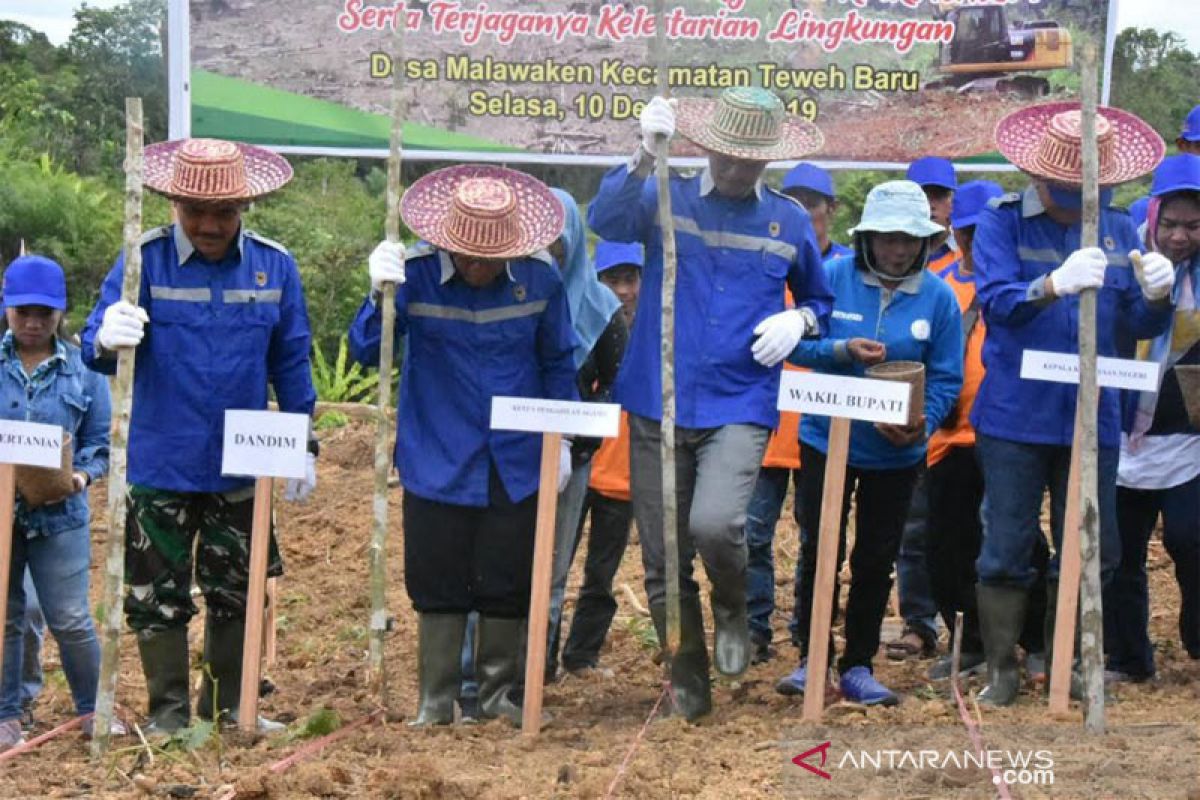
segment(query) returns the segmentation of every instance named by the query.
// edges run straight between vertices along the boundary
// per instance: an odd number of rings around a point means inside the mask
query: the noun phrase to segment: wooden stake
[[[820,515],[817,567],[814,580],[812,610],[807,661],[807,678],[802,717],[805,722],[819,722],[823,712],[829,661],[829,642],[833,608],[834,585],[837,571],[837,555],[840,533],[851,425],[848,418],[833,417],[830,425]]]
[[[536,524],[526,658],[525,689],[522,713],[522,729],[524,734],[535,737],[540,731],[550,598],[550,586],[552,574],[559,473],[559,461],[562,436],[558,433],[543,433]]]
[[[119,670],[119,643],[123,619],[125,534],[127,510],[126,501],[127,443],[132,407],[133,382],[136,353],[135,348],[123,348],[118,352],[116,375],[112,385],[113,431],[111,439],[108,490],[108,538],[105,565],[105,587],[98,613],[102,620],[102,650],[91,754],[97,759],[108,750]],[[142,102],[140,98],[126,98],[126,126],[124,256],[121,300],[138,305],[141,285],[142,180],[144,167],[143,144],[144,132]]]
[[[8,609],[7,605],[11,564],[11,556],[15,509],[15,465],[8,463],[0,463],[0,620],[6,623]],[[0,635],[0,665],[4,664],[4,637]]]
[[[249,579],[243,650],[240,701],[238,713],[239,730],[254,734],[257,730],[258,707],[263,645],[263,629],[269,549],[273,479],[269,477],[258,477],[255,486],[249,569]]]
[[[277,659],[277,625],[278,577],[272,577],[267,580],[266,589],[267,602],[266,607],[266,620],[264,642],[264,662],[267,667],[273,667]]]
[[[1100,568],[1100,513],[1098,499],[1098,415],[1099,391],[1097,377],[1097,289],[1082,291],[1079,303],[1080,384],[1078,393],[1079,419],[1082,428],[1080,466],[1080,495],[1082,575],[1080,598],[1080,648],[1086,697],[1085,728],[1091,734],[1103,734],[1105,730],[1103,628]],[[1096,134],[1098,57],[1096,43],[1093,37],[1084,46],[1081,83],[1082,99],[1082,149],[1083,203],[1081,247],[1095,247],[1098,243],[1099,204],[1098,155]]]
[[[675,434],[676,400],[674,372],[675,308],[677,254],[669,184],[669,142],[667,137],[659,136],[655,146],[658,211],[662,242],[663,258],[661,317],[661,379],[662,401],[660,455],[661,461],[663,524],[666,582],[666,642],[660,643],[668,666],[680,645],[680,566],[675,455]],[[664,0],[655,0],[656,32],[654,43],[659,95],[666,98],[670,92],[665,40],[665,17]]]
[[[391,405],[391,378],[394,361],[395,304],[396,284],[389,282],[382,286],[382,314],[374,470],[373,522],[369,558],[371,612],[369,630],[368,684],[377,692],[381,707],[389,709],[391,704],[384,660],[384,647],[388,624],[387,599],[388,474],[391,464],[389,409]],[[388,242],[400,242],[400,220],[399,216],[403,125],[405,110],[403,94],[405,16],[407,12],[406,6],[400,22],[394,25],[394,47],[391,126],[386,190],[387,202],[385,233]]]
[[[1077,403],[1072,450],[1068,477],[1062,539],[1059,551],[1059,580],[1055,611],[1055,631],[1052,646],[1053,658],[1050,668],[1049,708],[1051,712],[1067,712],[1069,704],[1070,680],[1074,655],[1074,638],[1078,605],[1081,569],[1080,526],[1080,457],[1082,452],[1080,412],[1081,406]]]

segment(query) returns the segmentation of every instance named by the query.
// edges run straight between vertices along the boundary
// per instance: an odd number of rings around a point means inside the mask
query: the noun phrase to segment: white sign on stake
[[[1097,357],[1097,380],[1100,387],[1154,392],[1158,391],[1160,365],[1156,362]],[[1026,379],[1072,384],[1079,384],[1079,358],[1077,354],[1032,350],[1025,350],[1022,355],[1021,378]]]
[[[810,372],[783,371],[777,404],[778,410],[865,421],[906,425],[908,420],[908,408],[911,389],[910,384],[903,382],[878,380]]]
[[[304,479],[306,470],[307,443],[310,421],[308,415],[254,410],[226,410],[222,466],[222,475]]]
[[[620,406],[616,404],[574,402],[532,398],[497,396],[492,399],[490,427],[495,430],[507,430],[540,433],[550,433],[609,438],[617,437],[619,430]]]
[[[0,463],[4,463],[56,469],[62,467],[62,452],[63,430],[60,426],[13,420],[0,420]]]

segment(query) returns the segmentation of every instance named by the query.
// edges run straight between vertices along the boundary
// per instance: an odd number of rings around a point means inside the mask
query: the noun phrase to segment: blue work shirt
[[[993,200],[982,214],[976,228],[973,250],[977,295],[988,330],[983,349],[985,375],[971,413],[971,422],[978,432],[996,438],[1025,443],[1069,446],[1073,438],[1077,385],[1020,378],[1023,351],[1027,349],[1078,354],[1079,296],[1046,300],[1048,274],[1060,266],[1080,245],[1080,225],[1063,226],[1049,217],[1032,186],[1022,194],[1010,194]],[[1104,286],[1097,294],[1097,343],[1099,356],[1116,357],[1119,326],[1138,338],[1153,338],[1168,328],[1173,309],[1170,303],[1150,304],[1144,299],[1127,253],[1140,247],[1134,224],[1126,211],[1106,206],[1100,212],[1098,241],[1108,260]],[[1099,445],[1106,448],[1118,448],[1121,427],[1118,390],[1101,388],[1098,421]]]
[[[670,182],[678,265],[675,305],[675,341],[676,423],[685,428],[712,428],[730,424],[754,424],[773,429],[778,426],[777,398],[781,367],[764,367],[753,360],[753,329],[767,317],[785,309],[785,286],[790,289],[797,308],[810,308],[824,333],[833,299],[821,267],[821,258],[807,213],[796,200],[761,185],[747,199],[727,199],[715,191],[708,170],[695,177],[673,176]],[[589,226],[605,240],[644,242],[646,259],[637,314],[613,395],[629,412],[651,419],[662,419],[661,367],[663,254],[655,179],[641,179],[625,165],[607,172],[588,211]]]
[[[827,263],[837,258],[844,256],[853,254],[852,248],[837,242],[831,241],[828,250],[821,256],[823,263]]]
[[[490,429],[492,396],[510,396],[578,401],[573,350],[577,343],[560,274],[549,255],[512,260],[492,284],[472,288],[457,275],[448,253],[421,242],[406,257],[406,282],[396,287],[396,338],[408,334],[400,387],[395,463],[405,490],[427,499],[462,506],[487,507],[490,464],[494,465],[511,501],[523,500],[538,490],[541,443],[540,435]],[[360,309],[348,332],[352,358],[367,367],[378,367],[382,312],[369,297]]]
[[[214,264],[197,252],[176,224],[149,231],[142,239],[142,271],[138,305],[146,310],[150,321],[136,353],[133,404],[129,438],[129,483],[179,492],[224,492],[252,484],[250,479],[221,476],[225,410],[233,409],[263,410],[267,407],[269,382],[282,412],[311,414],[316,398],[310,367],[310,329],[300,275],[293,258],[282,246],[249,231],[240,232],[225,257]],[[106,307],[120,299],[124,268],[123,254],[109,273],[81,337],[84,360],[93,369],[110,375],[116,370],[114,354],[98,353],[96,338]]]
[[[849,464],[862,469],[894,469],[910,466],[924,460],[928,437],[939,427],[958,397],[963,382],[961,314],[953,291],[944,281],[924,269],[904,279],[893,291],[885,288],[876,276],[856,267],[854,255],[826,261],[825,267],[836,298],[827,339],[800,342],[788,361],[826,373],[865,377],[865,366],[851,357],[846,345],[852,338],[866,338],[884,343],[887,361],[915,361],[925,364],[924,412],[926,417],[926,439],[900,449],[883,437],[871,422],[853,421],[851,428]],[[828,452],[829,417],[803,413],[800,426],[800,441],[823,452]]]
[[[89,483],[102,477],[107,471],[109,463],[111,407],[109,389],[105,378],[85,368],[78,347],[56,338],[54,354],[28,375],[25,371],[9,330],[0,341],[0,418],[60,426],[72,437],[73,470],[87,474]],[[51,535],[82,529],[86,531],[89,519],[89,508],[86,489],[61,501],[32,509],[26,507],[18,493],[16,511],[17,519],[28,536]]]

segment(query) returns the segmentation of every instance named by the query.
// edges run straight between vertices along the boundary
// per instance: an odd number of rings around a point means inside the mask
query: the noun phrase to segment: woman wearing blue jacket
[[[4,273],[4,307],[9,330],[0,339],[0,417],[61,426],[73,441],[73,493],[35,508],[18,493],[13,533],[0,705],[0,751],[23,742],[20,725],[25,599],[23,576],[28,566],[47,624],[58,643],[63,668],[79,716],[94,711],[99,672],[100,649],[88,604],[90,552],[89,517],[86,488],[108,470],[111,401],[105,378],[83,366],[79,348],[56,335],[67,303],[64,272],[56,262],[42,256],[24,256],[14,261]],[[124,732],[116,722],[113,732]],[[84,731],[90,733],[90,719]]]
[[[930,219],[930,206],[922,189],[912,181],[893,181],[874,187],[868,195],[860,223],[853,231],[855,253],[826,263],[827,279],[836,298],[828,338],[801,342],[788,361],[826,373],[861,376],[870,365],[903,359],[925,364],[924,417],[912,426],[852,423],[846,500],[842,511],[838,569],[845,552],[845,531],[851,495],[857,497],[855,545],[850,557],[852,578],[845,618],[845,649],[837,664],[842,694],[849,700],[867,705],[894,705],[900,699],[873,677],[871,661],[879,646],[880,629],[891,586],[891,575],[918,470],[926,455],[926,441],[954,405],[962,384],[961,316],[953,290],[926,269],[932,239],[944,230]],[[808,531],[818,531],[829,428],[829,418],[804,414],[800,425],[802,526]],[[803,593],[799,609],[801,665],[780,686],[790,685],[796,694],[804,692],[813,596]],[[817,540],[802,540],[801,567],[803,586],[815,585]]]

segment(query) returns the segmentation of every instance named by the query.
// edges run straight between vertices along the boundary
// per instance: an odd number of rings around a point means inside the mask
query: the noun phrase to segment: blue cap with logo
[[[4,272],[3,285],[3,303],[4,307],[43,306],[59,310],[66,310],[66,284],[64,272],[59,264],[51,259],[38,255],[27,255],[15,259]]]
[[[626,243],[601,240],[596,244],[594,256],[594,263],[597,273],[616,267],[628,265],[636,266],[640,270],[644,265],[644,249],[641,243]]]
[[[980,216],[990,200],[1004,194],[1003,188],[995,182],[986,180],[976,180],[962,184],[956,192],[951,217],[951,227],[955,229],[970,227],[976,225]]]
[[[1189,154],[1180,154],[1164,159],[1154,172],[1150,195],[1156,197],[1178,191],[1200,191],[1200,156]]]
[[[1192,142],[1200,142],[1200,105],[1196,105],[1189,113],[1186,118],[1180,134],[1180,138]]]
[[[793,167],[783,178],[781,189],[785,192],[790,189],[803,189],[821,194],[832,199],[836,197],[836,192],[833,180],[829,172],[811,163],[803,162]]]
[[[951,190],[957,190],[958,184],[954,168],[951,162],[944,158],[930,156],[919,159],[911,163],[906,172],[906,178],[924,187],[935,186]]]

